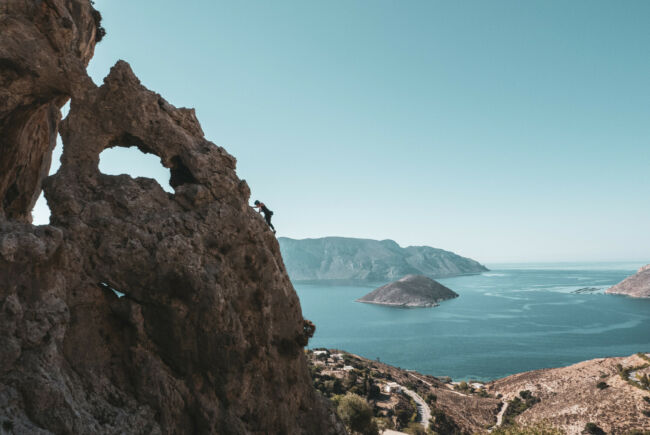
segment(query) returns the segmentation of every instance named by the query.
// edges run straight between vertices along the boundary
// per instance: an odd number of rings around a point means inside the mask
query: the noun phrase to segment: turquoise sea
[[[437,280],[457,292],[461,297],[443,303],[437,308],[394,308],[353,302],[382,283],[369,284],[320,282],[294,283],[301,301],[304,317],[313,321],[318,328],[308,347],[337,348],[396,366],[438,376],[450,376],[456,380],[489,380],[528,370],[569,365],[587,359],[612,356],[625,356],[641,351],[650,352],[650,300],[603,294],[605,289],[634,273],[641,264],[530,264],[488,265],[492,270],[483,274],[442,279]],[[595,293],[576,294],[571,292],[588,287],[601,289]]]

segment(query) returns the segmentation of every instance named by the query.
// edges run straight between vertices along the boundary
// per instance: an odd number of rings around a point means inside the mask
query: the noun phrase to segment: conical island
[[[422,275],[407,275],[399,280],[385,285],[376,289],[356,301],[359,302],[402,307],[433,307],[438,306],[440,302],[458,297],[458,294],[434,280]]]

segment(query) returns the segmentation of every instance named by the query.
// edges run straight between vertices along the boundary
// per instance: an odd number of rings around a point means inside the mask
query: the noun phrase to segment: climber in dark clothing
[[[266,207],[265,204],[260,202],[261,201],[256,200],[254,203],[256,208],[257,208],[259,213],[263,213],[264,215],[265,220],[275,234],[276,231],[274,227],[271,222],[271,218],[273,214],[273,212]]]

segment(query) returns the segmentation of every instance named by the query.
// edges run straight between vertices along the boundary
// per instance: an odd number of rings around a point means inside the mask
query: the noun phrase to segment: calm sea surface
[[[459,293],[460,297],[443,303],[437,308],[404,309],[358,303],[353,301],[383,283],[364,285],[333,285],[325,282],[295,284],[301,302],[304,316],[316,324],[317,330],[308,347],[338,348],[372,359],[379,357],[382,362],[428,374],[463,379],[489,380],[528,370],[567,365],[588,359],[611,356],[624,356],[641,351],[650,352],[650,300],[602,294],[605,289],[634,273],[640,264],[533,264],[529,265],[492,265],[491,271],[479,275],[440,279],[441,283]],[[599,293],[575,294],[571,292],[586,287],[599,288]]]

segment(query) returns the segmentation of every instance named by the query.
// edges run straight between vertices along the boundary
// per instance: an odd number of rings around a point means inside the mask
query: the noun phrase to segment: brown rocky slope
[[[284,269],[278,244],[261,218],[248,205],[249,187],[235,175],[235,158],[205,139],[192,110],[175,108],[158,95],[144,88],[126,63],[118,62],[100,88],[91,83],[83,67],[92,54],[96,30],[92,7],[86,0],[11,1],[0,16],[3,81],[15,84],[0,96],[2,140],[0,199],[4,208],[0,221],[0,428],[9,433],[288,433],[344,433],[339,423],[312,387],[302,349],[313,329],[302,318],[299,301]],[[112,146],[132,146],[157,155],[170,171],[174,194],[168,194],[152,179],[102,175],[98,170],[99,152]],[[72,96],[71,111],[61,127],[64,148],[60,170],[43,183],[51,214],[51,226],[33,226],[27,222],[31,207],[40,190],[40,177],[47,171],[61,103]],[[22,38],[35,46],[33,59],[10,47]],[[113,289],[126,295],[119,299]]]
[[[486,383],[473,381],[457,382],[395,367],[337,350],[316,349],[308,352],[314,384],[328,397],[350,392],[364,396],[377,409],[385,409],[389,398],[383,387],[389,383],[396,383],[415,392],[426,400],[435,420],[442,419],[448,424],[438,433],[448,435],[497,433],[504,434],[553,434],[580,435],[586,433],[585,428],[589,422],[611,435],[644,435],[650,432],[650,354],[641,353],[627,357],[604,358],[581,362],[570,366],[524,372]],[[367,385],[378,385],[383,394],[373,394]],[[528,397],[526,406],[522,406],[524,397]],[[377,413],[381,421],[386,415]]]
[[[515,418],[520,424],[528,424],[545,421],[571,435],[581,434],[587,423],[595,423],[608,434],[626,434],[634,430],[650,430],[650,391],[643,389],[633,380],[629,380],[630,370],[648,365],[647,357],[634,355],[629,357],[597,359],[583,362],[566,367],[531,371],[510,376],[488,384],[488,392],[495,394],[502,394],[505,400],[511,400],[522,391],[527,390],[541,400]]]
[[[618,284],[606,290],[606,293],[611,294],[620,294],[640,298],[650,298],[650,263],[648,265],[641,267],[636,274],[627,278]]]

